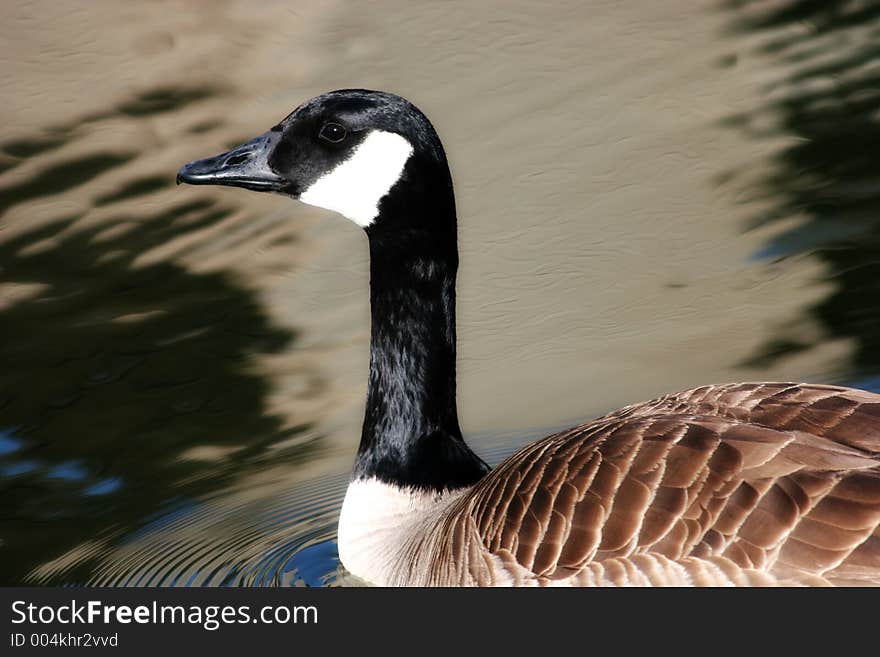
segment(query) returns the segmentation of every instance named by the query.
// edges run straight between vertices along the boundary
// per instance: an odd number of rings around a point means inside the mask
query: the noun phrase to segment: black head
[[[454,229],[455,219],[451,180],[443,148],[431,124],[421,111],[405,99],[389,93],[365,90],[338,90],[321,95],[304,103],[268,132],[226,153],[187,164],[178,173],[177,182],[236,186],[257,191],[269,191],[284,194],[310,204],[338,212],[371,232],[387,228],[432,229],[444,224]]]

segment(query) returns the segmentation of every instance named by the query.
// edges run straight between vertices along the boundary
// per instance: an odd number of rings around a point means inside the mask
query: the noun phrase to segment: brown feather
[[[818,584],[859,582],[880,585],[880,395],[823,385],[769,383],[706,386],[635,405],[538,441],[517,452],[484,478],[453,510],[470,518],[475,540],[507,570],[528,573],[539,583],[564,580],[574,583],[645,584],[671,582],[740,584],[795,583]],[[473,557],[467,560],[475,569],[490,567]]]

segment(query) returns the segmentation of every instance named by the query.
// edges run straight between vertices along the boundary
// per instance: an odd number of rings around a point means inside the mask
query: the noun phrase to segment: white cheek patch
[[[406,163],[414,149],[408,140],[397,134],[377,130],[369,133],[362,143],[356,148],[349,158],[321,177],[299,196],[299,200],[308,204],[338,212],[363,228],[372,224],[378,214],[378,204],[400,178]]]

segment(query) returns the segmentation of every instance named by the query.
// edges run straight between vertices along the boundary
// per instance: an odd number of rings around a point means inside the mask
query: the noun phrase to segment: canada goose
[[[370,249],[371,349],[368,391],[362,435],[339,521],[339,558],[351,573],[379,585],[671,585],[880,584],[880,395],[835,386],[789,383],[743,383],[700,387],[631,406],[530,444],[492,470],[463,442],[456,411],[455,283],[458,261],[453,187],[444,151],[430,121],[408,101],[392,94],[365,90],[338,90],[308,100],[267,133],[225,154],[188,163],[178,173],[178,182],[235,186],[281,194],[340,213],[365,229]]]

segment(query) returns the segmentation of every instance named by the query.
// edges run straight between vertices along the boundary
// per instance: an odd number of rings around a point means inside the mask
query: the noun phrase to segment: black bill
[[[177,184],[184,183],[195,185],[229,185],[259,191],[284,191],[287,181],[275,173],[269,165],[268,160],[280,137],[280,132],[268,132],[234,149],[219,155],[191,162],[183,166],[177,174]]]

